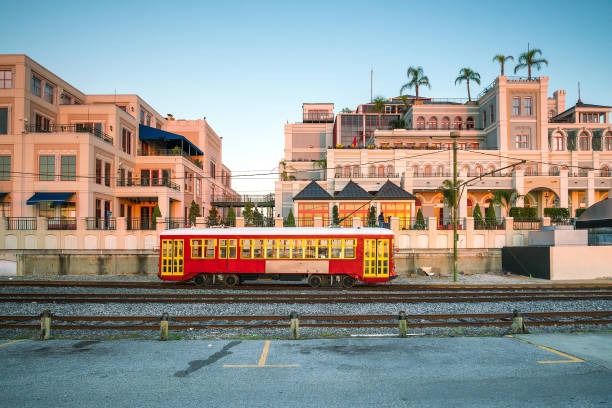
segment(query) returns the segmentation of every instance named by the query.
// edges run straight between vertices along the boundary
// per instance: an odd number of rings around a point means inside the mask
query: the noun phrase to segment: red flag
[[[353,146],[356,147],[357,143],[357,139],[355,135],[353,142]]]

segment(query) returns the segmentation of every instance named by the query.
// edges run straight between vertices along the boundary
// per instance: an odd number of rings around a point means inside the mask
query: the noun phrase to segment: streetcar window
[[[252,257],[251,250],[251,240],[241,240],[241,258],[244,259],[249,259]]]
[[[304,240],[298,239],[300,240],[292,240],[293,244],[292,254],[292,258],[298,259],[302,259],[304,254],[303,248],[304,246]]]
[[[265,257],[268,259],[273,259],[277,258],[277,251],[276,240],[266,240],[266,253]]]
[[[199,239],[192,239],[191,242],[191,258],[203,258],[203,240]]]
[[[344,250],[344,254],[343,258],[346,259],[354,259],[356,251],[355,250],[356,244],[356,240],[354,239],[345,239],[343,248]]]
[[[316,257],[316,240],[314,240],[308,239],[310,240],[305,240],[305,258],[308,259],[315,259]]]
[[[320,259],[328,259],[329,257],[329,241],[327,240],[318,240],[317,248],[318,246],[317,254],[317,258]]]
[[[265,240],[253,240],[253,258],[256,259],[262,259],[264,258],[264,254]]]
[[[278,248],[278,253],[279,253],[278,257],[281,259],[288,259],[292,256],[290,256],[291,244],[291,240],[278,240],[277,244]]]
[[[207,239],[205,240],[204,241],[204,258],[209,259],[214,259],[215,257],[215,252],[216,240],[214,239]]]
[[[219,242],[219,259],[236,259],[237,249],[236,247],[237,241],[236,239],[220,239]],[[228,256],[229,253],[229,258]]]
[[[331,240],[331,258],[334,259],[340,259],[342,256],[342,240],[338,239],[334,240]]]

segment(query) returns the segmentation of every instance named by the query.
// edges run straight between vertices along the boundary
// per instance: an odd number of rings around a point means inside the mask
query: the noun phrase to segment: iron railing
[[[499,219],[492,220],[486,219],[482,219],[474,220],[474,230],[505,230],[505,221],[504,217]]]
[[[314,219],[312,218],[299,218],[299,217],[295,219],[297,228],[298,227],[314,227]]]
[[[181,217],[166,217],[164,220],[165,225],[165,229],[166,229],[189,228],[196,225],[194,224],[196,223],[192,223],[190,219]]]
[[[122,179],[122,178],[117,179],[117,187],[154,187],[163,186],[174,189],[180,192],[180,185],[174,182],[167,178],[159,178],[155,179],[150,177],[146,178],[138,177],[133,177],[130,179],[126,178]]]
[[[399,173],[387,174],[386,171],[384,175],[370,174],[361,174],[357,175],[353,174],[352,176],[350,175],[343,175],[345,174],[336,175],[335,178],[340,179],[351,179],[355,178],[364,179],[373,179],[394,178],[399,178],[401,177]]]
[[[76,217],[55,217],[53,218],[47,218],[47,230],[77,230],[77,221]]]
[[[539,230],[541,226],[541,220],[537,218],[513,218],[513,230]]]
[[[140,217],[134,218],[126,218],[126,230],[156,230],[156,218]]]
[[[275,197],[274,193],[263,195],[233,195],[231,196],[223,194],[213,195],[211,198],[211,202],[224,202],[235,203],[250,202],[254,203],[273,202],[275,201]]]
[[[6,225],[7,230],[37,230],[37,217],[6,217]]]
[[[176,149],[154,148],[150,148],[146,150],[138,150],[138,156],[181,156],[185,158],[203,170],[203,164],[201,160],[190,155],[186,152],[181,149]]]
[[[560,226],[573,226],[576,219],[572,218],[551,218],[551,225]]]
[[[86,217],[86,230],[116,230],[116,218],[114,217],[101,218],[95,217]]]
[[[44,127],[34,124],[26,125],[26,131],[30,133],[88,133],[110,144],[114,143],[113,138],[109,135],[100,130],[88,125],[72,124],[52,124],[46,127]]]
[[[310,111],[312,112],[304,112],[303,115],[303,122],[333,122],[334,118],[334,116],[333,112],[314,112]]]
[[[440,230],[452,230],[454,229],[453,224],[453,219],[451,218],[444,218],[442,219],[438,218],[437,221],[437,229]],[[458,218],[457,221],[457,229],[460,230],[465,230],[466,228],[466,222],[465,218]]]
[[[400,230],[427,230],[428,228],[427,220],[424,219],[419,222],[416,218],[408,217],[399,217],[399,226]]]

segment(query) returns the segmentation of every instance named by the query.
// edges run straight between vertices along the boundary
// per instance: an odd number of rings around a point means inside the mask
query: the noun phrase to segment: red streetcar
[[[163,280],[178,281],[193,280],[197,285],[206,286],[221,282],[226,286],[233,286],[243,281],[261,279],[290,280],[294,281],[306,279],[312,287],[329,286],[338,283],[350,288],[356,281],[367,282],[387,282],[395,277],[392,253],[394,235],[392,231],[380,228],[193,228],[168,230],[160,233],[160,260],[158,277]]]

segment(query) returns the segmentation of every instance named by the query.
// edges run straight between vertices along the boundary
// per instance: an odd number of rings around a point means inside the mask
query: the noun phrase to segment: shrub
[[[370,211],[368,217],[368,226],[371,227],[375,227],[376,225],[376,208],[373,206],[371,206]]]
[[[417,212],[415,226],[414,224],[414,229],[425,229],[426,227],[425,221],[420,207]]]
[[[559,220],[567,218],[570,218],[570,214],[568,208],[545,208],[544,210],[544,214],[546,217],[550,217],[553,221]]]
[[[284,226],[287,227],[295,227],[295,219],[292,211],[291,209],[284,223]]]
[[[537,208],[535,207],[512,207],[509,212],[509,216],[514,218],[529,219],[536,219],[537,217]]]
[[[336,205],[334,205],[332,209],[332,221],[333,225],[339,225],[339,213],[338,206]]]
[[[483,219],[480,207],[478,203],[477,203],[473,210],[473,214],[474,221],[475,223],[482,222],[483,220]]]
[[[579,208],[575,210],[575,216],[578,217],[583,214],[585,210],[586,212],[586,209],[584,208]]]
[[[486,216],[485,214],[486,219],[486,223],[490,226],[497,225],[497,219],[494,207],[491,203],[486,211]]]

